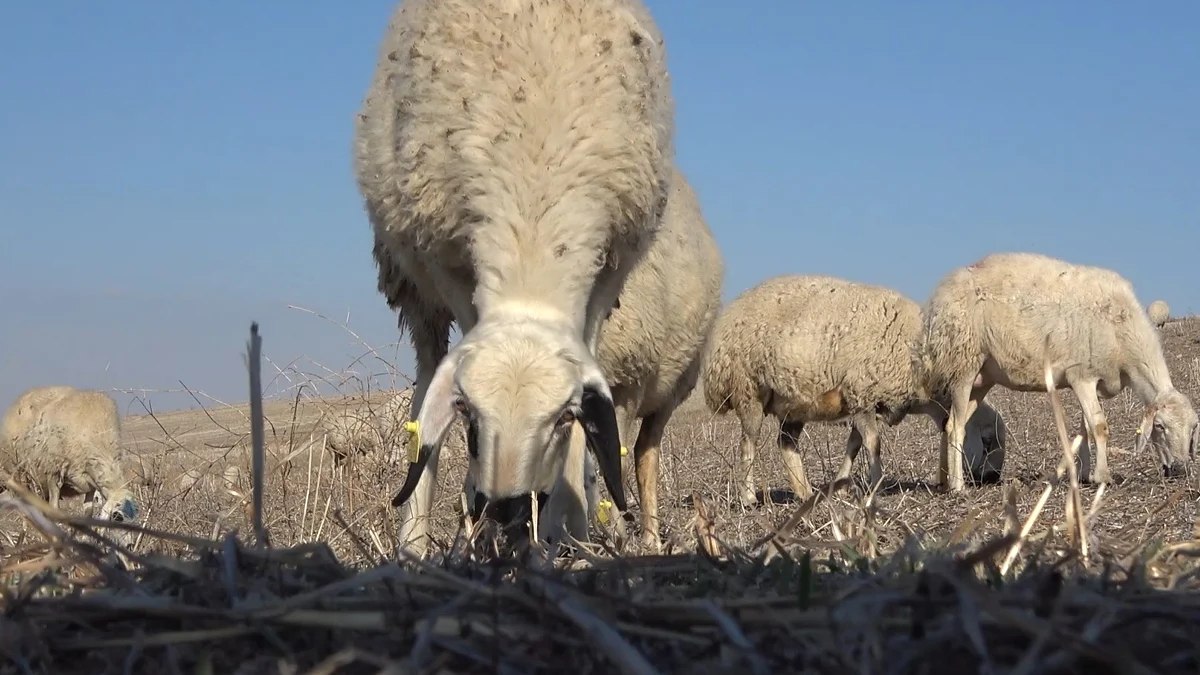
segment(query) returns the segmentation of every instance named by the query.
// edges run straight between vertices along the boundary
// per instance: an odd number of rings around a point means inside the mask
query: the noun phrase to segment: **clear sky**
[[[104,3],[8,3],[0,15],[0,92],[0,400],[4,405],[25,387],[54,383],[148,391],[156,410],[191,404],[181,385],[222,400],[246,399],[244,354],[250,320],[260,320],[266,356],[290,377],[269,377],[268,395],[288,395],[306,375],[351,370],[363,376],[385,371],[344,328],[287,306],[303,306],[347,325],[409,374],[412,359],[375,284],[370,232],[351,173],[351,123],[368,83],[393,0],[313,3],[127,0]],[[1130,278],[1143,301],[1166,298],[1177,315],[1200,308],[1196,263],[1200,240],[1200,2],[1172,0],[1144,4],[1107,2],[854,2],[649,0],[665,36],[677,103],[677,158],[694,185],[726,258],[726,300],[770,275],[818,272],[891,286],[921,301],[948,270],[996,250],[1030,250],[1114,268]]]

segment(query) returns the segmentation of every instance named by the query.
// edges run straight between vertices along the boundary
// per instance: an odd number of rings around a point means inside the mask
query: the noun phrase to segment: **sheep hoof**
[[[640,538],[640,545],[646,550],[654,552],[661,552],[661,542],[658,536],[654,532],[644,531]]]
[[[1001,473],[997,471],[985,471],[980,474],[972,474],[972,480],[978,485],[989,485],[1001,483]]]

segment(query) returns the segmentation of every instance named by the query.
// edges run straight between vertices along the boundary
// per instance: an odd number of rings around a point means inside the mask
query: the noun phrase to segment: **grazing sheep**
[[[105,393],[60,386],[31,389],[25,392],[9,407],[4,419],[4,439],[7,443],[2,464],[15,475],[40,491],[51,506],[57,508],[62,494],[78,493],[87,495],[88,502],[97,492],[101,499],[99,517],[120,521],[137,519],[138,507],[122,464],[124,454],[120,444],[120,419],[115,401]]]
[[[1170,315],[1170,310],[1168,304],[1162,300],[1155,300],[1147,308],[1149,318],[1152,324],[1157,328],[1163,327],[1168,320]]]
[[[964,421],[995,384],[1021,392],[1046,392],[1045,367],[1052,364],[1055,388],[1072,388],[1081,405],[1089,438],[1080,450],[1083,477],[1098,484],[1111,481],[1107,460],[1108,426],[1100,401],[1130,387],[1147,408],[1137,443],[1139,449],[1151,441],[1166,475],[1180,474],[1195,451],[1200,425],[1190,400],[1173,387],[1158,335],[1128,281],[1112,270],[1073,264],[1031,252],[992,254],[946,275],[927,303],[921,358],[930,372],[930,390],[936,398],[950,408],[947,439],[942,451],[939,481],[953,490],[962,490],[961,465]],[[1096,448],[1096,464],[1091,466],[1089,447]]]
[[[318,433],[324,437],[324,447],[332,457],[335,469],[341,468],[345,462],[357,455],[371,454],[380,447],[381,442],[379,426],[376,419],[368,412],[356,409],[348,409],[335,413],[323,421]]]
[[[857,453],[865,446],[870,456],[869,479],[872,485],[882,479],[880,421],[894,427],[913,411],[930,416],[941,430],[947,414],[925,394],[923,377],[911,353],[921,334],[920,306],[892,290],[825,276],[786,275],[766,280],[737,297],[717,319],[701,374],[707,406],[716,413],[735,411],[743,428],[739,453],[740,499],[745,506],[757,503],[753,475],[755,443],[765,415],[773,415],[782,423],[778,440],[793,492],[801,499],[812,494],[796,441],[806,423],[850,419],[851,430],[837,479],[849,477]],[[1004,439],[994,433],[973,442],[989,450]],[[979,417],[979,422],[996,422],[999,413]],[[972,436],[980,436],[978,427],[972,426]]]
[[[332,455],[335,468],[340,468],[351,456],[371,454],[385,447],[388,451],[388,462],[393,463],[399,459],[404,441],[399,422],[407,417],[412,392],[405,391],[388,398],[382,405],[374,408],[364,405],[342,410],[323,420],[317,433],[324,436],[324,447]]]
[[[673,170],[672,186],[660,231],[648,253],[634,269],[622,289],[619,302],[601,328],[597,356],[612,392],[622,444],[631,444],[635,421],[642,420],[636,441],[631,447],[641,509],[642,542],[647,546],[659,546],[659,527],[657,486],[660,446],[665,427],[673,413],[697,384],[701,355],[712,329],[719,307],[724,268],[721,254],[704,219],[696,195],[681,171]],[[586,503],[591,514],[596,506],[580,493],[577,476],[573,483],[576,496],[569,504]],[[565,469],[572,477],[582,466]],[[547,509],[550,519],[558,516],[553,510]]]
[[[641,0],[568,0],[515,3],[505,0],[406,0],[392,15],[356,126],[356,176],[374,232],[380,291],[413,337],[417,375],[413,405],[420,448],[392,504],[402,506],[400,544],[414,552],[425,551],[440,448],[451,425],[460,417],[467,423],[470,477],[479,491],[478,510],[485,505],[501,521],[521,524],[530,518],[529,493],[546,494],[562,479],[562,461],[574,421],[581,423],[616,505],[624,511],[619,439],[612,395],[594,355],[600,326],[629,273],[654,239],[665,204],[673,155],[674,114],[663,39]],[[464,338],[447,351],[450,322],[457,322]]]

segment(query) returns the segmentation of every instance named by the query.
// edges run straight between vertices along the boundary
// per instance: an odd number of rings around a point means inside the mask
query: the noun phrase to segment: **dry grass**
[[[664,445],[660,507],[668,540],[664,556],[640,556],[636,536],[617,541],[598,528],[596,537],[616,554],[586,554],[568,570],[478,562],[478,545],[456,538],[464,455],[461,434],[442,455],[436,511],[443,555],[435,564],[397,566],[390,499],[405,471],[373,457],[360,458],[340,480],[312,435],[321,415],[338,406],[380,401],[385,392],[322,398],[300,377],[291,396],[264,404],[264,522],[273,548],[250,545],[253,526],[250,419],[246,405],[126,418],[125,435],[138,460],[144,526],[123,570],[106,544],[95,544],[85,521],[52,511],[14,486],[0,515],[0,573],[5,577],[0,624],[0,673],[193,672],[598,672],[768,672],[809,668],[827,672],[1066,672],[1087,669],[1128,672],[1195,672],[1200,666],[1200,600],[1197,588],[1196,491],[1189,480],[1165,481],[1149,458],[1114,451],[1109,461],[1118,480],[1104,491],[1073,487],[1069,457],[1080,414],[1071,394],[1062,395],[1066,428],[1057,428],[1047,396],[996,391],[989,397],[1009,420],[1009,447],[1004,484],[945,495],[930,486],[936,471],[936,437],[929,421],[914,417],[886,435],[885,471],[895,484],[873,494],[856,485],[792,505],[777,487],[787,485],[777,451],[765,446],[759,456],[765,491],[781,501],[743,510],[730,479],[738,427],[691,401],[673,418]],[[1200,320],[1188,319],[1164,327],[1164,343],[1177,388],[1200,401]],[[819,483],[835,473],[847,428],[831,425],[805,430],[808,476]],[[1117,447],[1130,449],[1140,408],[1127,394],[1104,403]]]

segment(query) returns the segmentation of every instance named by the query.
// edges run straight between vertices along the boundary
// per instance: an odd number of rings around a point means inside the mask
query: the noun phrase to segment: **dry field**
[[[720,598],[722,615],[713,604],[712,634],[699,637],[643,608],[636,620],[626,616],[616,638],[624,648],[598,638],[599,661],[585,661],[598,671],[644,672],[635,657],[620,651],[635,643],[665,673],[692,659],[706,672],[803,666],[875,673],[887,663],[883,622],[875,638],[857,636],[864,644],[854,649],[837,647],[839,638],[823,637],[824,650],[777,651],[780,626],[750,632],[756,621],[729,608],[755,592],[802,597],[804,608],[824,582],[816,582],[811,575],[876,570],[875,582],[898,596],[931,592],[911,571],[918,566],[942,570],[938,551],[954,550],[976,562],[985,561],[996,584],[1001,576],[996,567],[1007,547],[994,548],[1011,520],[1025,522],[1062,456],[1046,394],[1016,394],[997,388],[988,398],[1004,414],[1009,426],[1008,451],[1002,484],[968,489],[957,495],[941,494],[935,486],[937,436],[930,420],[914,416],[887,433],[884,442],[885,475],[894,485],[874,496],[857,488],[842,492],[791,519],[795,526],[776,538],[786,544],[772,567],[754,554],[773,549],[759,543],[796,513],[770,429],[762,436],[756,474],[773,499],[752,510],[737,505],[730,473],[739,431],[733,417],[713,418],[696,395],[672,418],[663,447],[660,498],[668,556],[642,559],[646,568],[636,574],[624,568],[622,585],[635,576],[650,586],[674,589],[666,595],[691,598],[706,594]],[[238,567],[254,556],[241,552],[235,565],[227,558],[242,545],[224,537],[231,529],[250,542],[250,447],[248,407],[241,405],[155,415],[131,415],[124,420],[124,434],[134,457],[146,528],[219,542],[209,554],[195,554],[196,543],[141,535],[133,550],[140,555],[169,554],[152,560],[197,559],[220,578],[222,565]],[[294,571],[307,565],[331,566],[333,577],[350,574],[349,568],[370,570],[394,555],[395,537],[390,497],[403,481],[404,466],[390,466],[378,456],[361,457],[338,478],[313,431],[317,420],[335,407],[363,400],[359,394],[335,400],[309,398],[302,389],[294,400],[266,401],[266,443],[265,522],[275,549],[325,541],[339,561],[273,562]],[[1134,456],[1132,447],[1141,407],[1128,392],[1104,403],[1114,437],[1109,459],[1117,481],[1095,502],[1097,490],[1086,486],[1081,492],[1084,511],[1095,509],[1088,519],[1088,568],[1101,585],[1122,581],[1143,588],[1172,588],[1181,596],[1197,585],[1194,565],[1186,555],[1197,518],[1197,491],[1190,480],[1165,480],[1150,456]],[[1070,639],[1036,622],[1015,631],[1024,636],[1007,661],[997,655],[1005,650],[962,625],[964,617],[988,611],[964,604],[952,610],[954,628],[937,635],[912,628],[908,639],[956,642],[959,656],[920,672],[969,672],[992,660],[1013,667],[1032,643],[1058,637],[1068,647],[1041,646],[1040,656],[1051,660],[1026,672],[1065,672],[1079,665],[1120,662],[1134,671],[1150,662],[1160,672],[1200,665],[1195,646],[1171,663],[1153,661],[1169,647],[1146,638],[1129,639],[1141,646],[1105,653],[1099,639],[1106,630],[1122,630],[1117,603],[1103,606],[1082,604],[1069,628]],[[1077,561],[1065,566],[1071,547],[1064,514],[1067,490],[1059,485],[1032,526],[1017,564],[1005,577],[1012,588],[1028,586],[1022,593],[1043,594],[1048,574],[1082,570]],[[398,654],[408,654],[415,636],[409,632],[372,657],[358,641],[333,641],[307,656],[288,639],[255,633],[263,650],[276,654],[291,651],[293,661],[274,656],[244,672],[277,672],[275,658],[313,665],[322,655],[341,654],[327,672],[378,672]],[[1175,385],[1195,401],[1200,401],[1200,318],[1170,322],[1161,333]],[[506,660],[494,656],[485,664],[429,637],[422,658],[394,671],[540,670],[548,664],[564,664],[549,653]],[[459,526],[459,492],[466,459],[460,432],[442,454],[435,533],[449,543]],[[842,425],[811,425],[801,443],[809,478],[818,486],[832,479],[848,429]],[[486,566],[470,565],[449,561],[432,579],[444,579],[440,597],[430,585],[422,599],[406,596],[412,607],[439,606],[433,596],[463,603],[455,612],[467,613],[470,581],[453,582],[448,579],[481,579]],[[43,538],[29,518],[11,510],[0,513],[0,545],[15,553],[8,560],[33,560]],[[603,629],[588,623],[547,590],[542,600],[558,608],[542,620],[574,622],[585,633]],[[596,534],[625,557],[639,554],[635,525],[631,523],[628,538],[611,542],[611,531]],[[1164,619],[1175,629],[1194,624],[1197,601],[1187,592],[1188,619],[1179,608]],[[698,553],[697,523],[720,542],[705,549],[728,561],[720,564]],[[826,629],[847,595],[832,592],[818,622]],[[1079,409],[1070,392],[1061,394],[1071,434],[1078,433]],[[49,651],[26,672],[49,672],[47,664],[65,665]],[[547,651],[553,643],[570,653],[568,636],[543,637]],[[667,656],[644,645],[648,642],[674,645]],[[17,649],[4,639],[0,618],[0,656]],[[220,636],[210,640],[177,638],[179,643],[220,644]],[[882,599],[867,621],[884,622]],[[994,625],[1003,613],[996,609],[988,615],[996,636],[1005,632]],[[339,629],[315,620],[326,640]],[[626,480],[633,510],[638,508],[633,480]],[[895,672],[915,672],[916,663],[894,664]],[[720,647],[715,655],[702,650],[706,640]],[[593,565],[613,575],[614,565],[593,561]],[[601,574],[587,584],[617,583]],[[1197,645],[1200,635],[1191,634],[1179,644]],[[356,663],[364,669],[337,670],[338,664]],[[493,631],[483,642],[508,639]],[[71,630],[42,617],[51,624],[64,635]],[[349,643],[359,644],[359,652],[344,652]],[[203,662],[193,652],[183,662]],[[395,594],[396,579],[392,578],[387,593]],[[274,580],[271,593],[284,596]],[[1097,611],[1109,618],[1096,625]],[[1171,633],[1154,627],[1155,636]],[[862,457],[855,469],[864,474]],[[792,587],[804,578],[801,591]]]
[[[389,466],[379,457],[362,457],[338,481],[313,429],[323,413],[364,400],[361,394],[339,399],[306,399],[302,392],[299,401],[268,401],[265,405],[267,450],[266,520],[276,545],[326,540],[343,559],[367,558],[350,543],[345,527],[335,521],[338,514],[382,555],[393,550],[394,536],[390,497],[403,481],[405,466]],[[124,434],[134,455],[148,528],[208,537],[247,527],[250,455],[248,406],[241,406],[153,415],[131,415],[124,420]],[[874,497],[873,542],[855,541],[864,511],[863,495],[845,500],[835,512],[819,509],[797,532],[810,541],[842,549],[839,539],[866,554],[868,544],[881,554],[896,549],[911,532],[942,540],[969,519],[968,535],[978,538],[998,533],[1003,527],[1003,485],[970,488],[958,495],[940,494],[934,485],[938,439],[931,421],[915,415],[887,433],[883,449],[887,479],[897,484]],[[665,534],[678,550],[695,548],[693,495],[709,501],[719,537],[732,546],[748,547],[786,518],[793,508],[770,424],[760,438],[756,478],[771,489],[774,502],[746,510],[733,500],[732,466],[739,432],[733,416],[713,417],[697,392],[673,417],[664,440],[660,489]],[[1101,550],[1118,550],[1160,539],[1175,541],[1190,538],[1197,514],[1195,496],[1184,481],[1163,480],[1151,457],[1131,454],[1141,407],[1128,391],[1104,404],[1113,433],[1112,466],[1117,484],[1107,489],[1092,525]],[[1017,512],[1027,514],[1061,456],[1046,395],[1018,394],[998,388],[988,397],[1009,421],[1009,444],[1003,482],[1018,488]],[[1185,394],[1200,402],[1200,319],[1169,323],[1162,333],[1174,382]],[[459,525],[459,489],[466,468],[461,429],[441,458],[438,494],[439,536],[450,539]],[[833,478],[848,430],[844,425],[809,425],[801,444],[810,479],[818,486]],[[1061,395],[1071,434],[1077,433],[1081,419],[1073,395],[1066,391]],[[1062,499],[1053,499],[1046,510],[1047,522],[1061,521]],[[636,486],[627,476],[626,492],[636,510]],[[366,396],[375,406],[390,392]],[[865,475],[865,455],[856,464],[856,474]],[[636,553],[636,536],[623,553]],[[1085,487],[1084,497],[1090,500],[1096,491]]]

